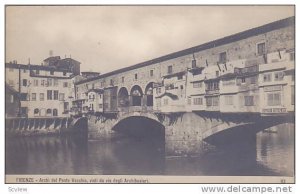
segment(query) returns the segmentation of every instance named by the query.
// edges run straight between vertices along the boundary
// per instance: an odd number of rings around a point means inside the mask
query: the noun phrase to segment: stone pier
[[[186,113],[172,113],[168,114],[149,112],[130,112],[122,113],[118,113],[110,114],[107,118],[104,114],[100,116],[88,116],[89,139],[108,138],[113,138],[128,127],[133,127],[135,123],[140,130],[146,130],[143,128],[147,128],[140,123],[139,119],[146,118],[161,125],[161,130],[164,130],[165,149],[166,155],[193,155],[198,154],[209,149],[213,146],[230,146],[233,142],[247,143],[251,142],[255,143],[255,137],[256,133],[272,126],[287,122],[286,118],[274,118],[262,117],[258,115],[232,115],[210,114],[206,114],[190,112]],[[121,123],[130,120],[130,125],[121,125]],[[141,132],[138,134],[145,133],[146,132]],[[121,129],[116,129],[121,127]]]

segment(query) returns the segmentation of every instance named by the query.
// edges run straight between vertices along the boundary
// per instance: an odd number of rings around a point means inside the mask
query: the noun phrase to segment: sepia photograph
[[[295,5],[287,5],[146,5],[5,5],[5,183],[12,183],[192,183],[295,183]]]

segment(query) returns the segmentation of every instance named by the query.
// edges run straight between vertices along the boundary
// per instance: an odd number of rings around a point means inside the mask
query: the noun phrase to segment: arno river
[[[150,139],[116,138],[112,140],[95,140],[91,141],[75,139],[67,136],[33,137],[28,137],[8,138],[6,141],[6,174],[96,174],[110,175],[114,174],[127,175],[133,174],[142,175],[167,175],[232,176],[238,175],[247,176],[294,176],[294,125],[290,124],[286,124],[273,128],[271,132],[261,132],[257,134],[256,141],[256,147],[252,153],[239,151],[239,146],[234,147],[238,150],[230,149],[230,150],[215,148],[195,157],[166,156],[164,152],[164,142],[155,139]]]

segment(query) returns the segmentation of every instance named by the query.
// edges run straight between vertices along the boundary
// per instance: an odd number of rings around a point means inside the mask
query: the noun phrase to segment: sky
[[[15,60],[19,63],[28,64],[29,60],[31,64],[41,64],[44,59],[48,57],[51,49],[54,56],[69,57],[81,62],[81,71],[94,71],[104,73],[129,66],[181,50],[195,46],[258,26],[288,17],[294,16],[294,6],[289,6],[6,6],[6,62]]]

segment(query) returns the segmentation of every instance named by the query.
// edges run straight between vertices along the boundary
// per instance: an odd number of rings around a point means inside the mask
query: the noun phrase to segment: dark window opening
[[[147,106],[153,106],[153,95],[147,95]]]
[[[53,116],[58,116],[58,112],[57,109],[53,109]]]
[[[265,43],[261,43],[257,44],[257,53],[259,56],[265,54]]]
[[[219,54],[219,63],[226,63],[227,59],[227,55],[226,52],[223,52]]]
[[[142,97],[140,96],[132,96],[132,106],[141,106],[141,101]]]
[[[46,112],[48,114],[52,114],[52,110],[51,109],[47,109]]]
[[[219,90],[219,82],[208,82],[210,83],[206,83],[206,90],[210,91]]]
[[[37,109],[34,109],[34,114],[38,114],[39,113],[39,109],[35,108]]]
[[[25,86],[27,86],[27,79],[23,79],[22,81],[22,85]]]
[[[172,65],[171,65],[169,66],[168,67],[168,74],[171,74],[173,72],[172,67]]]
[[[68,102],[64,102],[64,111],[67,111],[69,108],[69,103]]]
[[[52,100],[52,90],[47,90],[47,100]]]
[[[196,60],[194,58],[192,61],[192,68],[195,68],[196,66]]]
[[[153,77],[154,73],[153,74],[153,70],[150,70],[150,77]]]
[[[21,107],[20,111],[22,116],[25,115],[27,115],[28,111],[28,108],[26,107]]]
[[[26,93],[21,93],[20,98],[21,101],[26,101],[27,99],[28,94]]]
[[[58,100],[58,94],[59,96],[58,90],[54,90],[53,98],[54,100]]]
[[[141,90],[137,88],[133,90],[132,90],[131,94],[132,98],[132,106],[141,106],[142,104],[142,95],[143,97],[142,91],[139,91]]]

